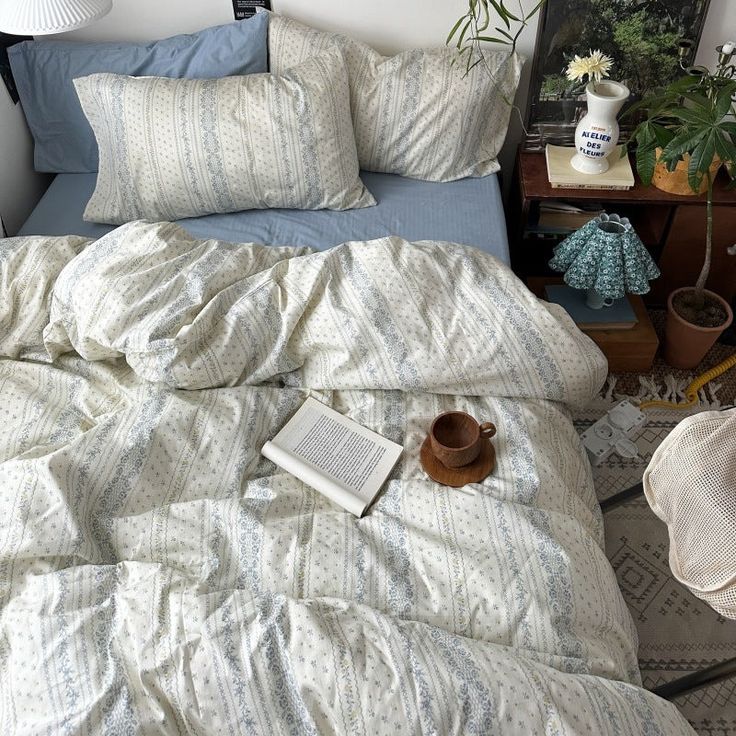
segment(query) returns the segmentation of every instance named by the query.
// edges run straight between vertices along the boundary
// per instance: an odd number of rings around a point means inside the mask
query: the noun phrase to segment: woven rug
[[[642,495],[605,513],[606,553],[616,572],[619,584],[637,627],[640,640],[639,661],[645,687],[650,688],[711,664],[736,656],[736,621],[724,619],[675,580],[669,571],[667,527],[652,512]],[[615,455],[592,470],[598,497],[602,500],[638,482],[655,449],[680,420],[691,414],[736,403],[736,367],[701,390],[699,406],[686,410],[654,408],[644,409],[649,421],[634,439],[639,449],[639,458],[623,459]],[[682,400],[684,389],[695,375],[690,372],[676,371],[658,359],[647,375],[625,374],[610,376],[602,396],[573,419],[580,434],[615,404],[627,397],[639,400],[656,398]],[[736,682],[735,678],[675,699],[677,706],[701,736],[736,736]],[[702,373],[734,353],[734,347],[716,345],[697,371]],[[655,327],[662,323],[655,315]]]

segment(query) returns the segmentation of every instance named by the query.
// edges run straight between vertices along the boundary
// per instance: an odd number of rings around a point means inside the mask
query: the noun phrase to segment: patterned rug
[[[642,495],[605,513],[606,551],[637,627],[640,639],[639,660],[645,687],[649,688],[736,655],[736,621],[724,619],[675,580],[669,572],[667,528],[651,511]],[[649,421],[634,439],[639,449],[639,458],[623,459],[614,455],[593,470],[598,498],[602,500],[638,482],[655,449],[680,420],[691,414],[736,403],[736,371],[735,367],[716,379],[701,392],[699,406],[689,410],[651,408],[645,410]],[[576,426],[580,434],[617,402],[627,397],[671,399],[683,395],[683,390],[694,376],[690,373],[675,370],[658,360],[647,375],[625,374],[610,376],[603,397],[575,416]],[[736,736],[736,682],[735,678],[675,699],[675,703],[701,736]],[[703,372],[734,353],[734,347],[717,345],[706,358],[697,373]],[[655,318],[655,327],[662,322]]]

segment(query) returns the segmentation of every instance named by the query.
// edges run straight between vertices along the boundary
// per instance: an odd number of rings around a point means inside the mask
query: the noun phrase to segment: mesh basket
[[[699,413],[680,422],[655,452],[644,474],[643,483],[646,497],[652,509],[668,526],[670,544],[669,561],[673,575],[696,595],[725,617],[736,619],[736,409]]]

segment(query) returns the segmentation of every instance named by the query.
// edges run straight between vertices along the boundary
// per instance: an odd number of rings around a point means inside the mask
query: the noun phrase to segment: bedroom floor
[[[645,687],[651,688],[696,669],[736,656],[736,622],[723,618],[676,581],[669,572],[667,527],[653,514],[642,495],[605,513],[606,552],[616,572],[619,584],[637,626],[640,640],[639,659]],[[684,416],[713,407],[736,403],[736,370],[732,370],[715,379],[700,408],[690,410],[648,409],[649,422],[637,439],[640,458],[625,460],[614,456],[594,470],[596,492],[601,500],[639,481],[656,447]],[[678,698],[675,702],[701,736],[736,736],[736,679],[732,679]],[[608,395],[575,417],[576,426],[581,433],[613,404],[628,395],[633,396],[664,386],[666,377],[681,385],[693,376],[687,372],[673,370],[658,359],[649,375],[623,374],[610,380]],[[704,371],[735,352],[733,347],[717,345],[706,358]],[[656,312],[653,320],[657,328],[662,322]]]

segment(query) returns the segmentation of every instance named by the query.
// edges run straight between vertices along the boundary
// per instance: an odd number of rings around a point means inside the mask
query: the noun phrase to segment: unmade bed
[[[195,240],[177,225],[132,223],[96,239],[30,237],[1,241],[0,456],[0,596],[0,729],[3,733],[318,734],[438,733],[691,734],[675,707],[640,688],[635,629],[603,550],[602,522],[585,454],[568,413],[594,396],[607,374],[604,357],[561,310],[536,300],[502,263],[477,249],[435,241],[411,244],[397,237],[341,245],[323,252]],[[310,395],[404,446],[404,452],[373,507],[359,520],[260,456],[260,449]],[[456,408],[497,424],[497,467],[486,480],[458,490],[437,485],[421,470],[418,451],[434,415]]]
[[[590,734],[670,736],[693,733],[674,706],[641,688],[635,628],[603,550],[603,526],[587,459],[569,414],[597,394],[607,374],[606,359],[559,306],[542,303],[510,271],[497,163],[523,62],[519,54],[493,50],[466,72],[451,48],[408,50],[388,59],[357,39],[312,29],[282,15],[261,16],[151,43],[20,42],[8,52],[34,142],[36,169],[58,174],[18,237],[0,240],[0,733],[101,735],[316,734]],[[260,451],[310,395],[404,448],[375,502],[359,519],[269,461]],[[455,408],[496,425],[496,467],[485,480],[452,490],[429,479],[419,463],[420,448],[435,415]]]

